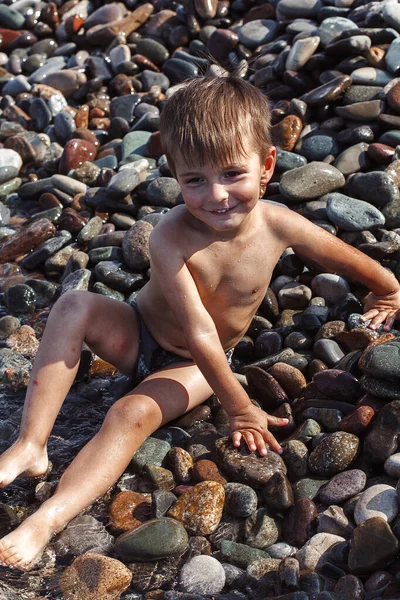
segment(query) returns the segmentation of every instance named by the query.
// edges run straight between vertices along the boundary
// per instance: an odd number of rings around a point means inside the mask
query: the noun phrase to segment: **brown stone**
[[[279,383],[287,394],[289,399],[293,400],[301,395],[302,390],[306,385],[306,379],[299,369],[285,363],[277,362],[268,371]]]
[[[270,20],[275,18],[275,7],[271,4],[265,2],[259,6],[255,6],[248,11],[245,15],[243,19],[244,24],[250,21],[264,19]]]
[[[28,129],[32,120],[28,114],[23,110],[15,104],[14,105],[8,106],[3,110],[2,116],[9,121],[15,122],[21,125],[24,129]]]
[[[78,128],[88,129],[89,117],[89,109],[88,105],[84,104],[80,106],[80,107],[74,118],[77,129]]]
[[[79,127],[73,133],[74,139],[81,139],[90,142],[97,148],[101,145],[98,139],[94,133],[88,129]]]
[[[335,340],[341,345],[349,352],[356,350],[362,350],[366,348],[372,340],[373,341],[377,336],[377,333],[372,330],[368,329],[354,329],[350,331],[343,331],[335,336]]]
[[[63,22],[67,35],[71,37],[74,35],[78,33],[85,21],[81,15],[75,14],[76,15],[72,15],[63,21]]]
[[[225,492],[223,487],[220,483],[213,481],[204,481],[199,483],[192,489],[180,496],[175,504],[168,512],[168,516],[172,517],[180,521],[189,532],[195,535],[208,535],[214,532],[217,528],[221,518],[225,497]]]
[[[390,164],[385,170],[394,180],[396,184],[396,185],[400,187],[400,160],[396,160],[391,163]]]
[[[217,29],[209,38],[207,42],[207,48],[215,58],[219,61],[223,61],[227,59],[230,52],[234,50],[239,43],[239,39],[238,35],[234,32],[226,29]]]
[[[370,66],[379,69],[386,71],[386,62],[385,58],[386,54],[385,50],[377,46],[372,46],[364,55],[368,62]]]
[[[34,149],[27,139],[22,136],[11,136],[4,142],[4,147],[16,151],[20,155],[22,159],[24,164],[29,163],[34,161],[36,154]]]
[[[150,70],[154,72],[158,72],[161,70],[148,58],[140,54],[135,54],[132,58],[132,62],[133,62],[138,66],[140,70],[144,70],[145,69]],[[129,93],[133,93],[134,89],[132,83],[132,89],[133,91]],[[129,78],[128,78],[131,84],[132,82],[130,78]],[[129,92],[124,92],[127,93]]]
[[[0,262],[6,262],[12,260],[29,252],[46,240],[55,235],[56,229],[54,225],[47,219],[40,219],[23,228],[8,238],[0,247]]]
[[[40,196],[39,201],[40,207],[44,210],[52,208],[59,206],[62,206],[62,204],[55,195],[49,192],[46,192]]]
[[[391,88],[386,96],[387,101],[390,107],[394,109],[395,111],[400,112],[400,82],[396,84]]]
[[[109,118],[105,117],[106,118],[92,118],[89,125],[92,130],[103,130],[107,131],[109,130],[111,125],[111,121]]]
[[[316,506],[313,501],[307,498],[303,498],[295,501],[294,505],[289,510],[286,514],[283,522],[282,535],[284,541],[289,544],[301,548],[312,535],[311,528],[316,524],[316,520],[318,513]]]
[[[340,424],[340,430],[349,433],[351,433],[357,436],[361,436],[369,426],[376,412],[369,406],[361,406],[353,412],[343,418]]]
[[[195,9],[200,18],[205,19],[213,19],[216,15],[218,4],[218,0],[194,0]]]
[[[42,9],[40,18],[42,22],[46,23],[48,25],[52,28],[56,28],[59,24],[60,20],[59,21],[59,16],[57,6],[54,2],[50,2]]]
[[[117,374],[118,370],[111,364],[97,357],[93,362],[90,369],[90,376],[93,377],[99,376],[100,377],[112,377]]]
[[[279,123],[271,128],[271,132],[273,144],[284,150],[289,151],[293,150],[294,147],[301,132],[303,125],[301,119],[293,114],[286,117]]]
[[[127,37],[145,23],[154,10],[154,6],[150,3],[145,3],[137,8],[124,18],[105,25],[96,25],[87,30],[86,37],[87,42],[94,45],[106,46],[112,42],[118,34],[123,34]]]
[[[163,150],[161,144],[161,140],[160,131],[153,132],[147,143],[146,148],[146,156],[157,159],[163,155]]]
[[[23,355],[28,358],[33,359],[36,355],[39,346],[39,342],[36,337],[35,331],[31,327],[27,325],[22,325],[18,330],[10,335],[7,339],[6,343],[7,347],[12,349],[13,351]]]
[[[182,448],[178,447],[172,447],[168,454],[168,463],[171,470],[174,476],[174,478],[177,482],[187,484],[191,479],[191,469],[193,465],[193,460],[191,456],[187,451]]]
[[[98,554],[92,553],[86,553],[74,560],[70,567],[67,567],[62,574],[59,583],[64,599],[73,600],[118,600],[123,592],[128,588],[132,578],[132,573],[121,561]]]
[[[66,69],[64,70],[56,71],[49,74],[46,78],[46,84],[62,92],[65,98],[70,98],[78,88],[82,86],[87,80],[86,75],[79,71],[75,71],[71,69]]]
[[[301,96],[301,100],[310,106],[323,106],[328,103],[332,102],[345,92],[347,88],[351,85],[352,81],[351,77],[348,75],[343,75],[332,80],[312,90]]]
[[[151,496],[148,494],[142,494],[131,491],[123,491],[115,497],[110,506],[110,526],[114,529],[116,533],[123,533],[135,529],[144,522],[151,518]]]
[[[67,142],[60,160],[59,171],[62,174],[67,175],[69,171],[78,167],[85,161],[92,161],[95,159],[97,151],[96,147],[90,142],[81,139],[73,138]]]
[[[370,160],[376,164],[381,165],[386,165],[390,164],[395,153],[395,148],[392,147],[385,144],[375,142],[370,144],[367,151],[367,155]]]
[[[87,223],[88,219],[83,217],[80,213],[78,213],[70,207],[67,207],[62,213],[58,222],[60,229],[64,229],[72,233],[78,233],[84,226]]]
[[[192,468],[192,477],[195,482],[208,481],[214,481],[224,485],[227,483],[226,479],[221,475],[216,464],[212,460],[202,459],[196,462]]]
[[[251,397],[252,397],[260,401],[265,410],[272,410],[281,404],[288,401],[288,397],[285,391],[278,382],[271,374],[256,366],[250,366],[246,371],[246,375]]]

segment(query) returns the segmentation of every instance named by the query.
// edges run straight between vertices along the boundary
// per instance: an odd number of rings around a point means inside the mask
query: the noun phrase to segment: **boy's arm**
[[[347,276],[362,283],[370,289],[372,293],[367,298],[363,320],[372,319],[370,327],[375,328],[385,321],[385,329],[390,329],[395,321],[400,315],[400,286],[396,278],[376,261],[292,211],[288,219],[286,209],[283,214],[277,212],[273,220],[273,225],[276,232],[286,241],[287,247],[292,247],[299,255],[318,263],[328,271]]]
[[[160,231],[154,231],[150,237],[151,267],[155,272],[164,295],[177,321],[182,328],[190,354],[230,417],[234,445],[239,447],[242,436],[251,451],[258,449],[261,454],[266,454],[265,443],[280,453],[281,449],[279,444],[268,430],[268,423],[276,425],[287,425],[287,420],[271,416],[253,405],[244,389],[234,376],[228,364],[225,353],[222,347],[214,321],[202,303],[197,287],[181,253],[173,242],[160,235]]]

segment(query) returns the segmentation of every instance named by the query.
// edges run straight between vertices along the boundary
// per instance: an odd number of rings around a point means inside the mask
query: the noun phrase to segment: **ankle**
[[[25,450],[29,452],[40,453],[46,452],[47,448],[47,442],[40,441],[27,437],[22,434],[20,434],[15,444],[21,445]]]

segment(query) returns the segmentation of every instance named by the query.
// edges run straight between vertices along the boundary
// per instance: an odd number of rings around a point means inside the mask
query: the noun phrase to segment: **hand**
[[[375,329],[385,321],[384,329],[387,331],[391,329],[396,319],[400,318],[400,286],[398,290],[387,295],[380,296],[370,293],[367,297],[364,309],[364,313],[360,320],[365,321],[371,319],[372,320],[369,326],[371,329]]]
[[[268,442],[269,447],[280,454],[283,451],[280,445],[268,429],[268,424],[279,426],[284,426],[288,424],[288,419],[275,417],[267,414],[266,412],[250,403],[240,414],[230,415],[230,423],[232,435],[232,440],[235,447],[239,447],[241,439],[243,438],[251,452],[258,450],[261,455],[267,455],[266,444]]]

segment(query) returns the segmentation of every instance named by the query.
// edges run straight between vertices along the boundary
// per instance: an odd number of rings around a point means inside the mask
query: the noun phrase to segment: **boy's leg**
[[[103,296],[87,292],[69,292],[62,296],[55,304],[49,316],[45,331],[35,360],[26,396],[19,437],[16,443],[0,457],[0,487],[8,485],[23,471],[31,475],[39,475],[45,473],[48,465],[46,444],[57,415],[75,377],[79,364],[81,349],[83,341],[99,356],[108,361],[121,371],[130,374],[136,363],[139,344],[139,332],[134,312],[129,305]]]
[[[41,553],[53,534],[63,529],[71,519],[109,489],[125,470],[133,455],[147,437],[162,425],[188,411],[205,401],[213,392],[199,370],[193,363],[184,366],[180,363],[150,376],[139,385],[129,394],[118,401],[111,407],[100,430],[80,452],[65,472],[53,496],[15,530],[0,541],[0,560],[2,564],[22,568],[32,562]]]

